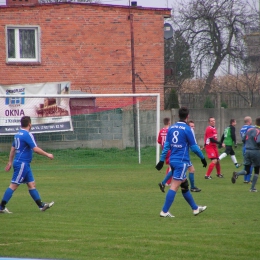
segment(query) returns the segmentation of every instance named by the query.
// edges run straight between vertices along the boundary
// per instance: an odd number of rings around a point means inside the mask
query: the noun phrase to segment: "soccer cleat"
[[[237,163],[236,163],[235,166],[237,168],[238,168],[242,165]]]
[[[49,203],[44,203],[44,206],[41,208],[40,209],[41,211],[45,211],[54,205],[54,202],[53,201]]]
[[[170,212],[164,213],[162,210],[160,213],[160,217],[168,217],[172,218],[176,216],[173,216]]]
[[[205,176],[205,179],[212,179],[212,177],[210,176]]]
[[[236,180],[238,177],[236,174],[238,173],[234,172],[233,173],[231,180],[232,183],[235,184]]]
[[[196,187],[193,188],[191,188],[190,191],[193,192],[200,192],[202,190]]]
[[[225,177],[221,174],[217,174],[216,176],[220,178],[221,178]]]
[[[8,214],[13,213],[11,212],[6,208],[3,209],[2,210],[1,208],[0,213],[10,213]]]
[[[257,189],[255,188],[248,190],[251,192],[257,192]]]
[[[193,210],[194,217],[195,216],[196,216],[207,209],[207,206],[197,206],[199,207],[195,210]]]
[[[161,183],[158,184],[158,185],[160,189],[164,194],[165,192],[165,185]]]

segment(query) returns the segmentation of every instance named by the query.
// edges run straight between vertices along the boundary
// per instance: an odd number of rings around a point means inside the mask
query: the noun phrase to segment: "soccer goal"
[[[141,163],[141,147],[156,146],[156,162],[159,162],[159,156],[160,148],[156,141],[160,126],[160,94],[154,93],[146,94],[88,94],[78,91],[71,91],[66,93],[66,89],[59,86],[59,91],[54,90],[49,93],[43,93],[40,91],[35,94],[28,94],[26,86],[15,87],[12,85],[5,88],[0,95],[0,138],[2,145],[1,150],[8,150],[14,134],[20,129],[20,120],[22,116],[30,116],[32,120],[32,127],[31,131],[34,135],[38,145],[44,149],[67,149],[90,148],[106,149],[113,148],[125,149],[133,146],[138,153],[138,162]]]

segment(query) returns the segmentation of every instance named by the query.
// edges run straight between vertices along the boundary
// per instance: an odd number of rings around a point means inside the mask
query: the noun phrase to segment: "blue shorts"
[[[189,161],[188,166],[188,168],[192,166],[193,166],[191,161]]]
[[[178,162],[171,162],[171,165],[170,163],[173,173],[173,179],[181,181],[185,180],[187,178],[186,176],[186,172],[188,168],[190,165],[188,163]]]
[[[20,185],[20,184],[25,183],[33,182],[34,180],[33,174],[30,167],[30,163],[20,162],[14,161],[13,164],[14,171],[13,176],[11,182],[12,183]]]

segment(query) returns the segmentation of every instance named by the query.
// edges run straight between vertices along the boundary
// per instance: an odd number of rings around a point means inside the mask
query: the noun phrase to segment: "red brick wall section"
[[[19,7],[0,7],[1,16],[0,23],[0,84],[7,84],[70,81],[72,89],[79,89],[88,93],[102,94],[109,93],[132,93],[131,46],[129,8],[104,5],[96,5],[64,3],[60,4],[37,5],[32,7],[25,6]],[[133,16],[133,22],[135,49],[135,70],[137,75],[136,80],[136,93],[161,93],[161,107],[163,110],[164,66],[164,41],[163,34],[164,16],[171,14],[169,9],[131,9]],[[6,64],[6,40],[5,25],[35,25],[40,26],[41,34],[41,63],[25,65],[21,64]]]

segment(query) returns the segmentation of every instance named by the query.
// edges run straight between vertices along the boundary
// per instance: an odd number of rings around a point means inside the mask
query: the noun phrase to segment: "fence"
[[[186,106],[191,109],[210,108],[217,108],[221,107],[228,108],[241,108],[256,107],[260,107],[260,97],[259,93],[254,92],[248,93],[245,92],[241,93],[236,92],[232,92],[212,93],[205,95],[194,93],[184,93],[178,94],[177,99],[175,93],[171,92],[165,95],[165,109],[176,108],[182,106]]]

